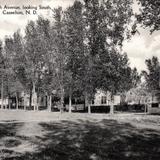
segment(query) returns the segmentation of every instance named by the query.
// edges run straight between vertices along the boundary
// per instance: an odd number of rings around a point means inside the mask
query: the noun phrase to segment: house
[[[107,92],[101,90],[97,90],[96,95],[95,93],[94,104],[96,106],[100,105],[109,106],[113,103],[115,105],[119,105],[121,100],[121,99],[120,95],[113,95],[113,100],[112,102],[111,92],[107,91]]]
[[[3,109],[5,105],[5,107],[8,106],[9,102],[9,99],[8,98],[4,98],[3,101]],[[0,99],[0,105],[1,109],[2,109],[1,105],[2,107],[2,99]]]
[[[148,92],[148,91],[141,88],[135,88],[131,89],[131,90],[127,92],[126,97],[126,101],[128,105],[142,105],[146,107],[148,111],[148,113],[154,114],[155,113],[159,113],[160,115],[160,91],[156,90],[154,90],[150,92]]]
[[[102,109],[103,111],[103,108],[110,108],[109,106],[113,103],[115,105],[119,105],[121,100],[121,99],[120,95],[114,95],[113,98],[113,102],[111,99],[111,94],[108,90],[108,92],[106,92],[102,90],[97,90],[97,92],[95,94],[94,99],[91,105],[92,109],[97,108],[100,110]],[[85,107],[84,103],[78,104],[80,103],[76,104],[78,103],[74,104],[72,104],[72,111],[81,111],[85,109]],[[70,105],[66,104],[66,110],[69,110],[69,106]]]
[[[30,104],[30,96],[29,94],[24,92],[23,90],[19,95],[18,98],[18,108],[25,109],[26,107],[28,108]],[[9,98],[8,97],[3,99],[3,108],[11,108],[15,109],[17,105],[16,102],[17,104],[16,100],[16,96],[15,98],[14,96]],[[40,106],[44,106],[42,107],[46,106],[46,96],[43,96],[42,98],[42,95],[39,99],[38,105]],[[37,93],[32,93],[32,98],[31,102],[32,106],[37,106]],[[0,97],[0,107],[2,104],[2,100]]]
[[[155,90],[151,92],[150,102],[148,104],[148,113],[155,114],[160,114],[160,91],[156,90]]]
[[[151,99],[151,94],[149,93],[144,89],[140,87],[136,87],[138,88],[133,88],[129,90],[126,94],[126,98],[125,100],[128,105],[143,105],[149,103],[150,103]]]

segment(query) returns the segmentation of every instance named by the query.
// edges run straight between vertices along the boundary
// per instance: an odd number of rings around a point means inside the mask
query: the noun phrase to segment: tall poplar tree
[[[3,106],[4,102],[3,104],[4,98],[4,82],[5,68],[5,58],[3,54],[2,40],[1,42],[0,40],[0,71],[1,75],[0,73],[1,77],[1,109],[3,109]]]
[[[86,91],[91,95],[92,92],[91,100],[92,99],[96,90],[94,89],[101,89],[109,91],[113,94],[117,93],[123,87],[119,87],[120,84],[123,84],[124,80],[127,80],[127,73],[129,70],[128,58],[123,54],[121,49],[123,40],[128,36],[128,29],[127,25],[130,23],[132,15],[132,0],[113,1],[109,1],[105,0],[104,1],[94,0],[84,0],[85,4],[85,11],[84,13],[86,25],[86,40],[87,44],[88,66],[88,70],[86,80],[87,87]],[[111,106],[111,110],[113,114],[113,106]]]
[[[66,45],[65,41],[64,20],[64,15],[63,11],[61,7],[55,9],[54,16],[54,23],[52,31],[54,35],[53,43],[55,47],[56,65],[56,76],[58,80],[57,80],[59,88],[58,86],[58,88],[60,96],[60,110],[61,114],[63,112],[64,104],[64,85],[65,81],[64,76],[65,72],[64,72],[66,61]]]
[[[81,2],[77,1],[75,1],[73,5],[66,10],[65,15],[65,20],[64,18],[65,24],[65,34],[67,46],[66,44],[67,60],[67,62],[65,70],[66,73],[68,73],[68,81],[67,86],[69,98],[69,112],[71,112],[71,105],[72,99],[74,92],[81,90],[82,86],[82,75],[84,71],[84,65],[85,67],[84,61],[85,63],[84,44],[84,30],[85,24],[84,26],[83,11],[83,6]]]

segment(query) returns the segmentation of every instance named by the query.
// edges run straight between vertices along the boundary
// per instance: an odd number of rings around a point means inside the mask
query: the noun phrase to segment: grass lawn
[[[47,121],[5,121],[1,120],[0,127],[0,160],[160,160],[160,127],[155,123],[159,117],[153,118],[149,120],[149,118],[145,119],[140,116],[138,116],[130,121],[130,116],[124,117],[119,120],[121,118],[111,118],[108,116],[105,120],[104,118],[100,119],[95,118],[94,114],[88,118],[77,118],[79,119],[70,118]],[[146,127],[145,123],[146,125],[151,127]],[[146,121],[144,124],[144,119]]]

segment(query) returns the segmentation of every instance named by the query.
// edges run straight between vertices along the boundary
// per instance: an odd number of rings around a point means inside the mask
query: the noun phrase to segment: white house
[[[108,90],[107,92],[101,90],[97,90],[96,94],[95,95],[94,101],[94,105],[104,105],[108,106],[111,105],[112,101],[111,98],[111,94]],[[119,105],[120,103],[121,98],[120,95],[114,95],[113,97],[113,101],[114,105]]]

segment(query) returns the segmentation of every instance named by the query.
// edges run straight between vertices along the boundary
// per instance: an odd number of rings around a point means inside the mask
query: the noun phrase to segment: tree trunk
[[[88,104],[88,114],[91,114],[91,104]]]
[[[26,112],[26,105],[24,100],[24,109]]]
[[[63,112],[64,107],[63,109],[64,105],[63,107],[64,103],[64,96],[62,94],[61,96],[60,109],[60,113],[64,113]]]
[[[16,108],[18,111],[18,96],[16,92]]]
[[[110,109],[110,114],[114,114],[114,107],[113,102],[111,102]]]
[[[110,110],[110,114],[114,114],[114,102],[113,95],[111,95],[111,101]],[[112,93],[111,92],[111,94],[112,94]]]
[[[10,96],[9,97],[8,101],[9,109],[10,111],[11,107]]]
[[[7,97],[6,100],[4,101],[6,101],[5,105],[5,109],[6,109],[8,108],[7,103]]]
[[[32,108],[32,86],[30,89],[30,94],[29,103],[29,107]]]
[[[145,104],[145,114],[147,114],[147,104]]]
[[[86,92],[85,95],[85,109],[88,105],[88,96]]]
[[[41,105],[40,102],[41,98],[40,97],[40,92],[38,87],[37,94],[37,110],[39,110],[39,106]]]
[[[39,109],[39,100],[40,98],[38,94],[37,97],[36,108],[37,112]]]
[[[72,96],[70,92],[69,99],[69,113],[73,112],[72,111]]]
[[[27,99],[24,93],[23,100],[24,109],[26,112],[26,107]]]
[[[52,96],[50,94],[49,99],[48,111],[51,112],[52,100]]]
[[[3,99],[4,101],[3,96],[3,84],[4,86],[3,82],[4,84],[3,77],[2,75],[1,86],[1,109],[3,109]]]
[[[63,108],[64,110],[63,106],[64,108],[63,104],[64,106],[64,91],[62,85],[61,88],[61,93],[60,106],[60,113],[63,113]]]
[[[46,93],[45,100],[45,105],[48,110],[48,95]]]
[[[33,97],[32,95],[33,100],[34,104],[33,102],[34,112],[36,109],[36,105],[37,107],[36,102],[37,102],[35,89],[35,83],[33,81]]]

